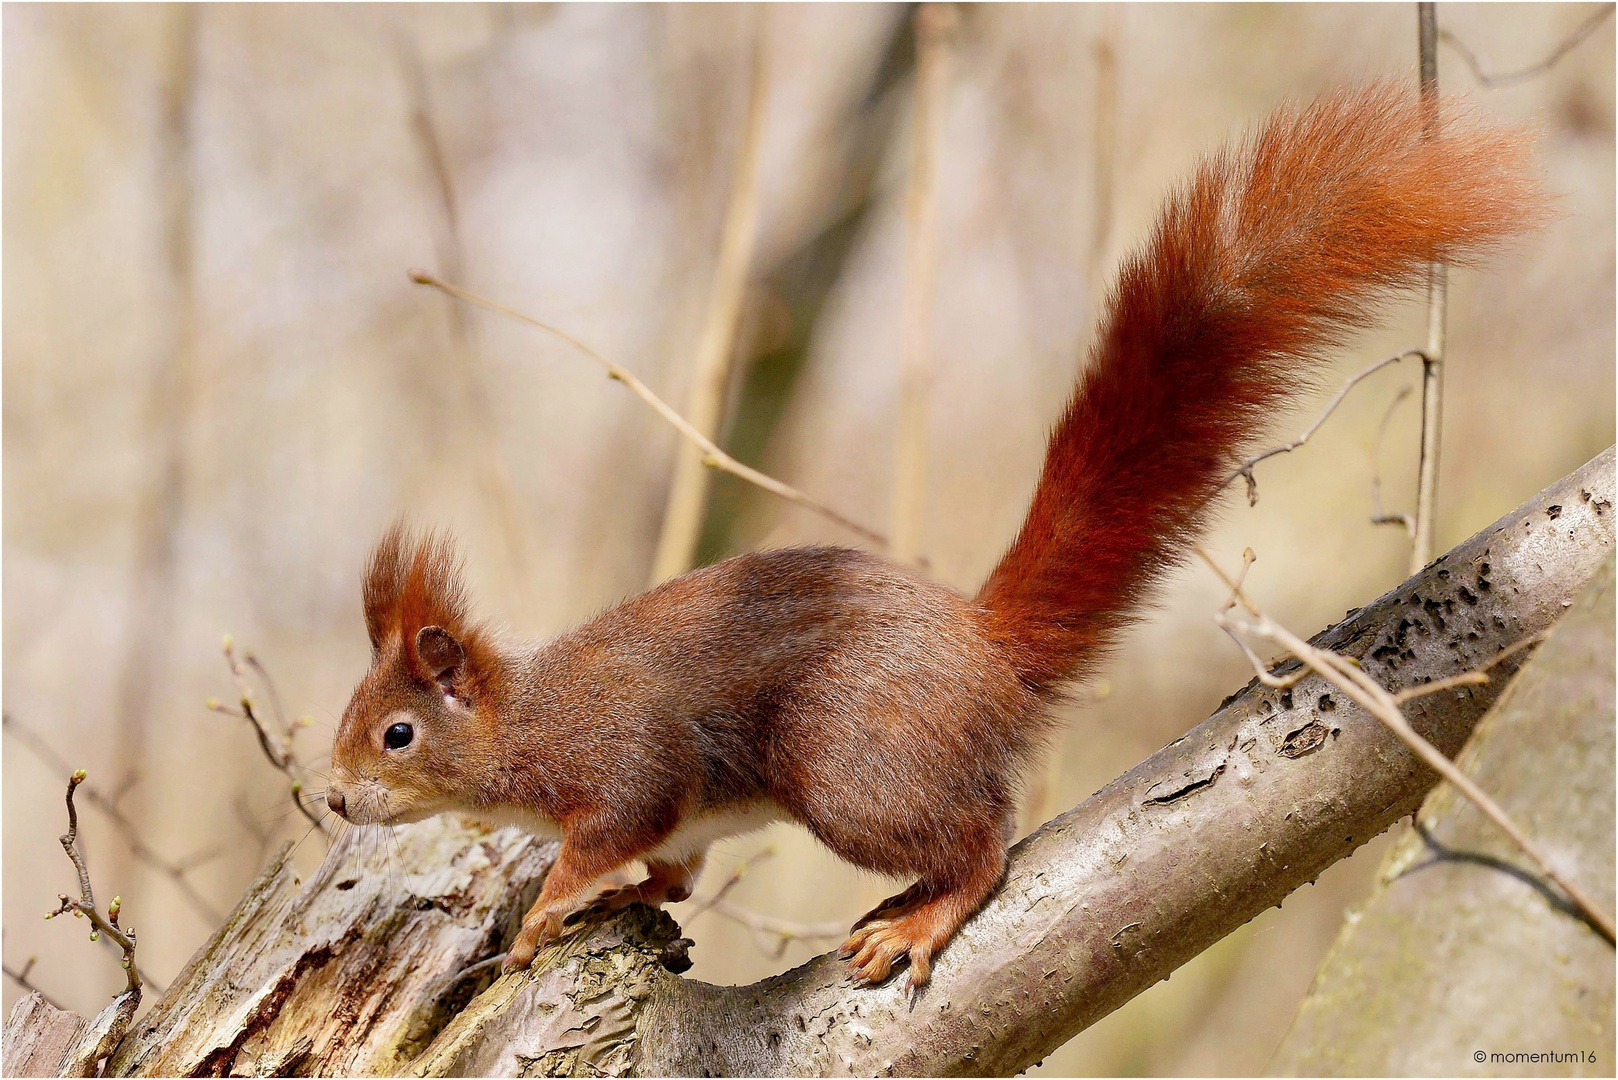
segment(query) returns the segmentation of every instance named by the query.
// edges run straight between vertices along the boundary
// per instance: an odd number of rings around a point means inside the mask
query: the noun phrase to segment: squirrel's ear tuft
[[[384,642],[397,636],[401,644],[415,645],[418,632],[426,626],[446,628],[451,637],[464,636],[465,601],[458,560],[450,536],[433,533],[416,535],[402,518],[393,524],[375,548],[367,568],[362,591],[367,628],[374,650],[380,650]]]
[[[447,688],[462,674],[466,661],[466,654],[460,642],[449,631],[439,626],[422,627],[415,637],[414,645],[417,657],[426,673],[442,687]]]
[[[397,624],[399,601],[409,562],[408,554],[414,543],[406,521],[401,517],[393,523],[373,550],[363,578],[362,599],[368,635],[375,652]]]

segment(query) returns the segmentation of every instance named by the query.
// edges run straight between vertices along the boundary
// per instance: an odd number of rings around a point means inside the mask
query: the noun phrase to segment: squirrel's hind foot
[[[887,901],[860,920],[838,954],[848,960],[852,976],[858,982],[877,984],[887,979],[898,962],[907,958],[910,970],[905,992],[913,995],[930,981],[933,958],[988,897],[999,877],[1000,866],[985,866],[982,871],[957,884],[942,885],[924,880]]]

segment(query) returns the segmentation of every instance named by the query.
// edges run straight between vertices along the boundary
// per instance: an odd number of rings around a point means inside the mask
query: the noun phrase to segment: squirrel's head
[[[391,528],[374,550],[364,578],[363,601],[373,660],[344,712],[334,743],[327,801],[332,810],[354,824],[398,824],[473,805],[478,784],[475,772],[492,737],[488,699],[495,693],[500,671],[497,653],[484,628],[467,624],[464,593],[453,544],[446,536],[414,536],[402,522]]]

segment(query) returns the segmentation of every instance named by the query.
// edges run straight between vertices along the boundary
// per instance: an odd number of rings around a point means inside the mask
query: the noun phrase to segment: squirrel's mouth
[[[423,798],[390,787],[376,779],[363,778],[349,783],[334,782],[328,791],[327,802],[332,811],[352,825],[399,825],[423,820],[449,809],[437,799]]]

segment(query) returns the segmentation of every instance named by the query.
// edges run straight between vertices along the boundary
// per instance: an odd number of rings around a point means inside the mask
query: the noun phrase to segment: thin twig
[[[916,48],[916,64],[908,183],[904,207],[904,258],[901,312],[901,359],[891,555],[899,561],[914,562],[920,553],[926,501],[927,443],[934,301],[936,290],[936,179],[945,97],[948,87],[954,10],[948,3],[925,3],[916,8],[913,19]]]
[[[1269,617],[1242,591],[1241,584],[1226,574],[1204,549],[1197,547],[1197,553],[1230,588],[1234,597],[1253,622],[1229,620],[1224,610],[1214,616],[1216,624],[1235,632],[1261,638],[1280,646],[1311,670],[1333,684],[1401,739],[1418,757],[1471,802],[1510,837],[1550,881],[1555,882],[1610,944],[1615,941],[1614,922],[1589,895],[1554,867],[1548,857],[1489,795],[1412,727],[1402,713],[1399,698],[1376,682],[1352,660],[1329,650],[1317,649]],[[1518,651],[1539,638],[1514,644],[1507,653]]]
[[[1446,347],[1447,271],[1443,263],[1429,263],[1428,286],[1428,333],[1423,355],[1422,424],[1416,504],[1412,533],[1411,574],[1417,573],[1431,560],[1433,553],[1441,431],[1444,363]],[[1424,116],[1423,139],[1436,138],[1440,123],[1438,88],[1436,5],[1430,0],[1418,3],[1419,83]]]
[[[761,952],[778,959],[783,953],[787,944],[795,940],[825,940],[839,938],[846,934],[847,926],[844,922],[799,923],[753,912],[728,900],[729,893],[739,884],[754,865],[775,856],[774,847],[766,847],[743,860],[717,891],[705,897],[693,897],[693,907],[681,913],[682,921],[688,924],[697,917],[710,911],[736,922],[750,930],[755,944]]]
[[[26,990],[38,994],[47,1003],[58,1010],[67,1011],[65,1006],[40,988],[29,979],[29,975],[36,962],[37,957],[30,956],[23,968],[20,972],[0,963],[0,972]]]
[[[1593,33],[1614,12],[1614,4],[1607,3],[1601,5],[1548,55],[1539,62],[1516,72],[1500,75],[1489,75],[1484,72],[1476,55],[1457,35],[1445,28],[1438,31],[1439,40],[1449,45],[1458,52],[1477,82],[1484,88],[1496,88],[1513,84],[1547,72],[1568,53]]]
[[[756,913],[725,900],[715,900],[710,908],[713,912],[738,923],[751,931],[755,943],[761,951],[775,959],[783,955],[787,945],[794,941],[833,940],[847,936],[848,924],[842,920],[816,923],[801,923]]]
[[[141,974],[135,961],[136,935],[133,928],[119,928],[118,921],[121,911],[121,897],[115,896],[105,916],[96,907],[89,872],[77,844],[78,818],[74,800],[75,791],[86,778],[86,770],[78,769],[69,777],[66,790],[66,801],[69,823],[68,831],[59,838],[61,845],[76,869],[81,895],[75,899],[66,894],[59,894],[59,906],[44,916],[47,920],[68,912],[89,919],[95,929],[91,932],[91,940],[96,942],[103,933],[121,949],[127,980],[127,991],[134,995],[137,1003],[142,987]]]
[[[243,654],[243,663],[257,674],[264,686],[269,696],[273,714],[290,755],[291,745],[295,730],[294,725],[288,721],[275,683],[267,670],[252,652],[246,650]]]
[[[236,657],[233,639],[228,633],[222,640],[222,650],[239,693],[239,708],[233,708],[211,698],[205,706],[212,711],[246,720],[252,728],[265,758],[291,782],[290,794],[295,807],[329,843],[332,836],[321,820],[301,799],[308,769],[297,762],[292,741],[299,725],[288,725],[280,712],[279,699],[264,667],[249,652],[247,660],[265,681],[282,731],[280,747],[274,746],[272,734],[255,709],[252,691],[246,680],[243,665]]]
[[[1482,685],[1488,682],[1487,670],[1519,652],[1542,642],[1549,635],[1546,631],[1528,636],[1499,651],[1482,664],[1467,672],[1407,688],[1392,695],[1396,703],[1402,705],[1408,701],[1440,691],[1467,685]]]
[[[755,864],[772,858],[775,854],[774,846],[763,849],[744,859],[720,888],[708,897],[694,897],[694,906],[682,913],[682,918],[688,922],[707,911],[727,896],[741,881]]]
[[[471,436],[483,463],[476,476],[483,495],[497,516],[509,566],[520,590],[528,588],[526,535],[518,498],[505,458],[500,451],[492,404],[481,373],[482,350],[476,323],[461,306],[450,302],[448,312],[455,367],[463,401],[471,419]],[[440,270],[454,280],[466,280],[464,245],[461,237],[459,205],[452,172],[435,119],[430,83],[414,34],[401,23],[395,29],[396,46],[411,103],[412,127],[438,196],[442,228],[435,231],[435,250]]]
[[[717,438],[731,379],[736,334],[755,246],[760,204],[759,161],[770,90],[771,5],[753,6],[755,23],[746,116],[734,164],[729,205],[725,215],[706,313],[692,362],[692,380],[685,414],[694,428],[710,438]],[[655,585],[692,567],[706,511],[709,479],[701,450],[683,443],[677,448],[674,474],[649,583]]]
[[[188,871],[218,856],[221,852],[216,848],[195,853],[178,861],[164,859],[144,842],[137,827],[116,805],[116,795],[109,797],[86,783],[80,792],[88,802],[106,816],[125,842],[136,859],[169,878],[195,910],[212,925],[222,922],[224,915],[201,895],[185,876]],[[59,755],[36,733],[8,713],[3,713],[3,729],[16,737],[58,775],[72,771],[66,760]]]
[[[1417,350],[1408,351],[1381,359],[1348,379],[1320,414],[1293,440],[1266,450],[1246,459],[1223,480],[1221,489],[1239,477],[1246,478],[1249,506],[1257,505],[1258,491],[1253,469],[1255,465],[1269,458],[1294,451],[1306,444],[1333,413],[1357,384],[1386,367],[1409,358],[1420,358],[1423,354]]]
[[[559,337],[603,366],[611,378],[622,383],[704,453],[703,464],[726,472],[813,512],[878,546],[886,548],[890,545],[886,537],[850,519],[799,491],[732,458],[663,401],[632,373],[611,361],[568,332],[440,279],[422,270],[411,270],[409,276],[414,282],[439,289],[468,303],[509,317]]]
[[[1381,480],[1379,460],[1380,450],[1393,415],[1399,404],[1409,397],[1414,389],[1407,384],[1398,392],[1385,411],[1378,426],[1376,435],[1369,447],[1372,471],[1370,487],[1373,512],[1370,522],[1374,525],[1397,524],[1403,527],[1408,535],[1413,535],[1414,519],[1408,514],[1389,514],[1384,511],[1381,495]]]

